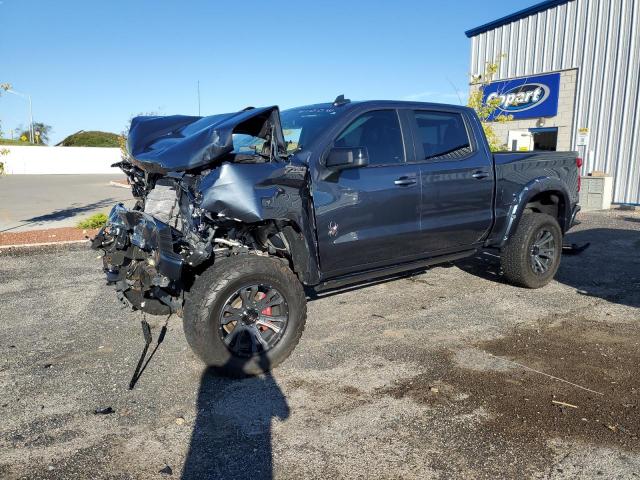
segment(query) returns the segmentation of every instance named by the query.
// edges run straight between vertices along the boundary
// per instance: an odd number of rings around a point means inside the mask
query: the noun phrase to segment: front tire
[[[534,289],[543,287],[553,279],[560,265],[562,246],[562,231],[556,219],[549,215],[540,213],[526,212],[521,219],[516,231],[501,252],[501,263],[504,276],[509,282],[517,286]]]
[[[189,292],[185,294],[183,325],[187,341],[194,352],[209,366],[214,368],[224,375],[235,377],[265,373],[283,362],[291,353],[301,337],[306,319],[306,298],[301,284],[293,272],[280,261],[272,258],[253,255],[240,255],[220,260],[197,277]]]

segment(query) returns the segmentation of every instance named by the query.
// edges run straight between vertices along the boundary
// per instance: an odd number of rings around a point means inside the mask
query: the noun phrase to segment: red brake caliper
[[[269,316],[273,315],[272,314],[272,307],[270,306],[265,308],[261,311],[261,314]],[[260,300],[265,298],[266,294],[262,292],[259,292],[259,298]],[[267,329],[268,328],[264,326],[260,326],[261,331],[263,331]]]

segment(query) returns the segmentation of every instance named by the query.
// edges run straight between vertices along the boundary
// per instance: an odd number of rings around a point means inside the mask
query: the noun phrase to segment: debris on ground
[[[165,467],[158,471],[160,472],[157,472],[163,474],[168,475],[172,475],[173,473],[173,472],[172,468],[168,465],[165,466]]]
[[[94,410],[94,414],[99,415],[105,415],[115,413],[115,411],[112,407],[108,406],[110,407],[97,408]]]
[[[567,244],[562,245],[562,253],[565,255],[578,255],[585,251],[590,245],[590,242],[586,242],[585,244],[579,245],[575,243]]]

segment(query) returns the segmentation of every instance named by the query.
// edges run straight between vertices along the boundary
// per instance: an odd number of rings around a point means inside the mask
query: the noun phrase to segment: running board
[[[471,249],[453,254],[443,255],[397,265],[369,270],[362,272],[342,276],[327,280],[312,288],[317,292],[340,288],[345,286],[373,280],[384,277],[393,276],[402,273],[406,273],[424,268],[430,266],[454,261],[474,255],[478,249]]]

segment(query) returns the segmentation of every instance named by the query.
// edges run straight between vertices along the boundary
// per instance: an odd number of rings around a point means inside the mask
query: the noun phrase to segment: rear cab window
[[[473,151],[466,123],[462,113],[419,110],[414,110],[413,114],[415,119],[417,160],[426,161],[439,161],[460,160],[470,155]]]
[[[334,142],[334,147],[367,148],[369,160],[369,166],[403,164],[405,159],[403,138],[398,115],[396,110],[376,110],[362,114],[349,124],[338,136]]]

